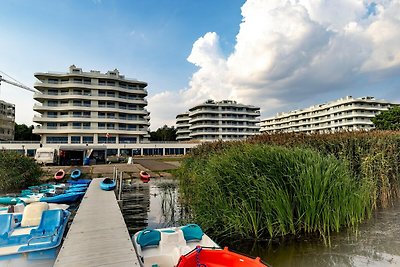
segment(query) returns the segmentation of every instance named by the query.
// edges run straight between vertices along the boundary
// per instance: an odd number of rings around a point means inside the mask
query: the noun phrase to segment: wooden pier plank
[[[55,262],[54,266],[59,267],[86,266],[140,266],[131,240],[116,198],[113,191],[105,191],[101,190],[99,185],[103,178],[97,178],[92,181],[83,199],[72,223],[66,238]]]

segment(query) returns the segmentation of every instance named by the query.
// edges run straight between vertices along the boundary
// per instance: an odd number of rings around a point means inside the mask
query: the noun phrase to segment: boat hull
[[[79,178],[81,175],[81,171],[78,169],[74,169],[71,173],[70,175],[71,179],[75,180]]]
[[[85,193],[86,192],[75,192],[73,193],[68,193],[52,196],[48,197],[44,197],[40,198],[40,202],[54,203],[61,204],[70,204],[78,201]]]
[[[59,170],[55,173],[54,177],[56,180],[60,180],[64,178],[65,174],[65,171],[61,169]]]
[[[100,188],[105,191],[109,191],[114,190],[116,186],[116,182],[108,178],[104,179],[104,180],[100,182]]]
[[[251,258],[228,250],[227,246],[223,249],[217,248],[208,248],[198,247],[189,253],[181,257],[176,267],[208,266],[206,267],[220,267],[224,266],[229,267],[266,267],[267,265],[261,262],[260,258]]]
[[[150,174],[148,174],[148,173],[144,171],[140,171],[139,176],[140,174],[140,178],[142,182],[147,183],[150,181]]]
[[[0,240],[1,244],[0,249],[0,266],[15,266],[12,262],[20,262],[18,266],[22,266],[26,264],[26,261],[49,259],[55,259],[59,247],[62,241],[63,234],[66,228],[70,214],[70,212],[65,210],[45,210],[42,215],[39,225],[22,225],[24,220],[22,218],[21,224],[11,225]],[[23,217],[16,214],[3,214],[1,220],[6,221],[9,217],[13,221]]]

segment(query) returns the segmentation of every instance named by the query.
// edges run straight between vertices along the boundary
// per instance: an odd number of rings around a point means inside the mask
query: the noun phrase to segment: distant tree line
[[[400,130],[400,106],[393,106],[387,110],[380,113],[370,120],[374,123],[375,128],[378,130]]]
[[[23,124],[19,124],[15,123],[15,127],[14,140],[17,141],[40,141],[40,135],[34,134],[33,133],[34,126],[32,125],[28,127],[27,125]]]
[[[169,127],[166,125],[162,126],[164,127],[159,128],[155,131],[151,131],[150,134],[150,141],[176,141],[176,129],[173,127],[175,126]]]

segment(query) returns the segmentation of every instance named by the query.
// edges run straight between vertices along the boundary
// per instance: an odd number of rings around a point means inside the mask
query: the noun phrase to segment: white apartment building
[[[15,126],[15,105],[4,101],[0,100],[0,140],[3,141],[9,141],[14,140]]]
[[[346,97],[330,102],[309,107],[305,109],[294,110],[286,113],[282,112],[273,117],[261,120],[261,132],[267,133],[284,132],[305,132],[309,133],[320,132],[350,131],[355,130],[369,130],[375,127],[370,119],[380,112],[388,109],[392,104],[384,100],[378,100],[370,96],[358,98],[353,98],[351,95]]]
[[[182,141],[194,140],[199,141],[230,140],[240,140],[259,133],[260,128],[259,124],[260,108],[254,106],[239,104],[235,101],[225,100],[218,102],[211,100],[206,100],[208,101],[190,108],[188,112],[176,116],[177,140]]]
[[[189,114],[187,111],[186,113],[178,114],[176,117],[176,127],[177,141],[188,141],[191,139],[190,134],[190,126],[189,122],[190,120]]]
[[[41,135],[41,143],[80,144],[98,144],[107,143],[116,144],[137,143],[148,137],[149,113],[145,108],[148,102],[145,98],[148,94],[146,89],[147,83],[133,79],[127,79],[116,69],[103,74],[98,71],[83,72],[81,68],[72,65],[67,73],[35,73],[35,77],[39,80],[34,86],[40,93],[34,93],[34,99],[39,102],[34,105],[34,110],[40,114],[34,116],[34,122],[41,124],[34,129],[34,133]]]

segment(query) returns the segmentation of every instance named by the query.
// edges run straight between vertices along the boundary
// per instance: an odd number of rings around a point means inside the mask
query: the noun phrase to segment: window
[[[105,136],[99,136],[98,138],[98,142],[101,143],[116,143],[116,137],[112,136],[108,137],[108,138]]]
[[[73,106],[82,106],[82,101],[78,100],[74,100],[73,102]]]
[[[46,143],[68,143],[68,137],[66,136],[47,136],[46,139]]]
[[[71,143],[75,144],[80,143],[81,143],[81,137],[79,136],[71,136]]]
[[[51,118],[56,118],[57,116],[57,112],[47,112],[47,116]]]
[[[58,95],[58,90],[54,89],[49,89],[48,92],[49,95]]]
[[[83,136],[83,143],[93,143],[93,136]]]
[[[136,143],[137,139],[136,137],[120,136],[119,141],[119,143]]]
[[[73,113],[73,117],[81,117],[82,116],[82,112],[74,111]]]
[[[58,101],[50,100],[48,102],[48,106],[58,106]]]
[[[56,129],[57,127],[57,123],[52,122],[48,122],[47,124],[47,128],[50,129]]]

